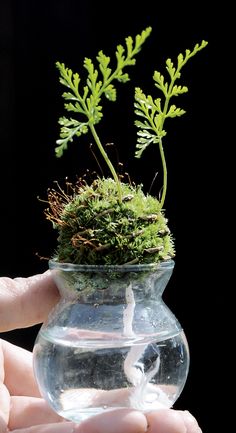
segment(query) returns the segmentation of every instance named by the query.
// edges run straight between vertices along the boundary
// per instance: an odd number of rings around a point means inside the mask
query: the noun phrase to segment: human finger
[[[40,395],[33,371],[33,360],[32,353],[22,348],[16,346],[4,340],[0,340],[0,352],[3,356],[4,368],[4,383],[11,395],[32,396],[40,397]]]
[[[8,431],[7,424],[3,418],[2,417],[0,413],[0,433],[6,433]]]
[[[11,430],[11,433],[83,433],[81,429],[80,430],[76,429],[76,427],[74,423],[60,423],[62,424],[56,423],[51,424],[37,425],[30,427],[21,429]],[[2,433],[1,430],[0,433]]]
[[[44,424],[45,422],[50,423],[60,422],[64,421],[62,417],[55,413],[42,398],[21,396],[12,396],[10,405],[11,411],[10,409],[9,421],[8,426],[10,430],[26,428],[31,427],[33,423],[33,425]]]
[[[0,384],[0,433],[5,432],[9,420],[10,404],[10,396],[8,391],[5,385],[4,384]]]
[[[146,432],[147,428],[147,420],[144,414],[135,410],[127,409],[118,409],[114,410],[108,411],[102,414],[94,416],[84,421],[80,424],[81,428],[81,433],[119,433],[123,432],[128,433],[142,433]],[[75,432],[77,433],[77,429]],[[78,433],[80,433],[79,429]]]
[[[159,411],[151,412],[146,414],[148,424],[148,428],[147,433],[203,433],[199,426],[195,418],[187,411],[179,411],[171,409],[160,409]]]
[[[119,433],[123,432],[128,433],[144,433],[147,429],[147,423],[145,415],[140,412],[126,409],[118,409],[120,410],[111,411],[98,415],[92,417],[84,421],[77,425],[73,423],[69,422],[45,425],[39,425],[21,429],[13,430],[10,433],[112,433]]]
[[[187,411],[179,411],[180,414],[183,418],[187,429],[187,433],[202,433],[202,431],[195,417],[192,416],[190,412],[186,410]]]
[[[47,423],[60,422],[66,421],[54,412],[43,399],[32,397],[15,397],[11,397],[11,408],[9,420],[9,426],[10,430],[26,428],[32,426],[32,419],[34,425],[44,424],[47,419]],[[83,433],[95,433],[101,432],[106,433],[111,431],[111,424],[113,433],[119,433],[122,431],[129,433],[145,432],[146,430],[147,424],[145,416],[141,413],[128,409],[119,409],[117,410],[109,411],[97,416],[92,417],[83,423]],[[115,423],[117,428],[112,424]]]
[[[4,383],[11,395],[25,395],[39,397],[40,395],[33,371],[33,357],[32,353],[27,350],[10,343],[7,341],[0,339],[0,353],[2,353],[4,362]]]
[[[58,300],[60,296],[55,284],[52,279],[50,271],[46,271],[45,273],[36,275],[26,278],[18,278],[12,279],[5,277],[0,277],[0,332],[4,332],[13,329],[28,327],[43,322],[52,308]]]
[[[5,383],[4,358],[3,352],[0,344],[0,433],[4,432],[6,431],[6,427],[8,423],[9,419],[10,401],[10,395]]]

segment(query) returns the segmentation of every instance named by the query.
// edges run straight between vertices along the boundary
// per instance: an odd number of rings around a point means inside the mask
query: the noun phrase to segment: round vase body
[[[178,321],[163,301],[162,294],[173,271],[174,261],[170,260],[160,264],[112,266],[90,266],[66,264],[50,261],[49,266],[62,298],[51,312],[47,320],[42,326],[36,339],[33,352],[34,372],[42,396],[57,413],[66,419],[79,422],[89,417],[107,410],[118,408],[133,408],[144,412],[172,406],[179,396],[185,384],[189,367],[189,351],[185,335]]]

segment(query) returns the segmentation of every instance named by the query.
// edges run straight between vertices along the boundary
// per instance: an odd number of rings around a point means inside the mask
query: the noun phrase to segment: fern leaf
[[[174,105],[171,105],[165,117],[167,118],[168,117],[172,117],[172,118],[177,116],[181,116],[181,115],[185,114],[185,110],[178,108]]]
[[[150,125],[147,121],[143,122],[139,121],[140,120],[135,120],[135,124],[138,128],[151,129],[153,128],[150,126]]]
[[[143,153],[151,143],[157,143],[160,141],[161,137],[159,137],[154,133],[148,132],[146,128],[145,130],[139,130],[137,134],[138,136],[136,147],[135,156],[136,158],[140,158],[141,157]]]
[[[65,100],[72,100],[74,101],[79,99],[72,93],[70,92],[65,92],[61,95],[63,96]]]
[[[105,95],[107,99],[112,101],[116,101],[116,97],[117,93],[115,87],[111,84],[108,86],[107,87],[105,91]]]
[[[171,93],[171,96],[177,96],[184,93],[188,92],[188,87],[186,86],[174,85]]]
[[[175,74],[176,68],[175,68],[173,63],[169,57],[166,61],[166,68],[169,74],[171,79],[173,79],[173,78]]]
[[[168,92],[168,84],[169,83],[165,82],[164,76],[158,71],[155,71],[153,77],[153,78],[155,82],[155,86],[161,90],[167,98]]]
[[[103,76],[103,79],[104,81],[108,80],[108,79],[111,74],[112,70],[108,66],[110,62],[110,57],[106,56],[103,52],[104,51],[99,51],[98,55],[96,58],[99,63],[99,67],[101,72]]]

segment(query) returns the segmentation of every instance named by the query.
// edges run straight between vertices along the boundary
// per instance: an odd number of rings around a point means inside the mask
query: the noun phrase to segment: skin
[[[51,409],[41,397],[33,375],[32,362],[32,353],[22,348],[16,346],[4,340],[0,340],[0,433],[10,432],[15,433],[142,433],[202,433],[195,418],[187,411],[179,411],[171,409],[163,409],[145,414],[131,409],[119,409],[95,416],[77,425],[61,418],[55,413]],[[13,280],[5,277],[0,278],[0,332],[27,327],[43,322],[52,308],[59,299],[59,294],[48,270],[47,272],[27,278],[17,278]]]

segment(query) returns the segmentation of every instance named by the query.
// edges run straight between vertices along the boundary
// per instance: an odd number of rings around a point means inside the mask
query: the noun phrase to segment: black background
[[[145,92],[154,94],[152,75],[155,68],[164,72],[164,64],[167,57],[176,58],[179,53],[204,39],[209,42],[208,46],[189,61],[182,72],[182,83],[189,87],[189,92],[174,101],[187,112],[182,118],[170,120],[166,128],[168,132],[165,142],[166,155],[169,174],[167,196],[165,206],[170,228],[174,235],[176,246],[175,270],[164,295],[165,301],[178,318],[184,329],[190,346],[191,360],[189,376],[184,390],[174,407],[190,410],[197,418],[204,431],[210,431],[212,416],[209,406],[214,385],[216,339],[212,331],[214,313],[219,307],[221,300],[217,288],[220,278],[221,258],[218,254],[218,246],[213,227],[217,214],[216,197],[220,197],[223,180],[220,146],[217,142],[216,124],[217,118],[212,119],[218,108],[212,92],[217,81],[214,72],[217,56],[222,59],[223,49],[218,40],[218,30],[222,25],[222,17],[219,11],[206,9],[204,1],[195,3],[146,1],[141,4],[127,1],[109,2],[68,0],[14,1],[0,1],[0,121],[1,155],[0,188],[1,193],[0,212],[1,246],[0,255],[0,275],[13,277],[30,275],[47,270],[47,261],[38,259],[38,255],[49,257],[55,246],[55,234],[43,215],[44,205],[37,197],[45,199],[47,188],[53,185],[54,180],[62,182],[67,175],[71,180],[77,174],[82,175],[86,167],[93,169],[97,167],[88,145],[91,139],[88,135],[72,144],[62,159],[56,159],[54,149],[59,133],[58,118],[64,113],[61,95],[62,90],[55,65],[57,59],[79,73],[85,56],[94,58],[101,48],[105,54],[112,56],[118,43],[124,43],[126,35],[134,36],[148,26],[152,26],[153,30],[138,56],[136,66],[128,69],[133,85],[124,84],[118,85],[118,98],[116,103],[107,103],[104,118],[98,128],[103,142],[115,142],[114,161],[124,162],[124,168],[137,183],[143,183],[148,191],[156,171],[160,171],[160,162],[155,149],[148,149],[141,161],[134,159],[136,132],[133,114],[133,89],[135,85],[140,86]],[[9,332],[1,336],[31,350],[39,326],[28,329]],[[158,194],[161,184],[161,171],[151,192]]]

